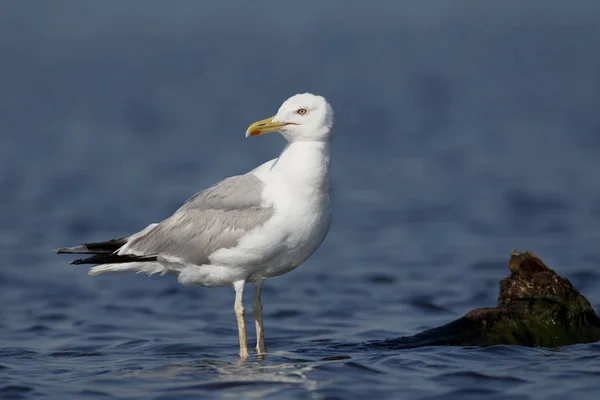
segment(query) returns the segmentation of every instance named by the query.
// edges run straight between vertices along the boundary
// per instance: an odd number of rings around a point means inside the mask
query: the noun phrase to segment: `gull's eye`
[[[301,108],[297,110],[297,114],[301,115],[305,115],[307,114],[307,110],[305,108]]]

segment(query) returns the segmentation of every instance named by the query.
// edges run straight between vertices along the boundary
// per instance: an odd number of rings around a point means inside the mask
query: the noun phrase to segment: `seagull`
[[[127,271],[150,274],[175,275],[180,284],[210,287],[231,286],[235,289],[234,309],[239,333],[239,358],[248,359],[248,351],[242,299],[245,283],[252,283],[254,290],[252,305],[256,328],[257,341],[255,350],[258,355],[266,354],[262,314],[261,292],[264,280],[290,272],[309,258],[325,239],[331,222],[331,181],[330,177],[331,139],[334,120],[332,108],[325,98],[309,93],[293,95],[283,103],[275,116],[255,122],[247,128],[246,137],[272,132],[280,132],[288,143],[278,157],[263,164],[245,174],[229,177],[189,198],[174,214],[161,222],[151,224],[141,231],[127,237],[57,249],[56,253],[90,254],[88,258],[74,260],[72,264],[92,264],[89,275]]]

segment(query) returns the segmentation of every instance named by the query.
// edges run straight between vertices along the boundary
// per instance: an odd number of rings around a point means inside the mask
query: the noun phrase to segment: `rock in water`
[[[510,276],[501,281],[497,307],[476,309],[461,318],[443,326],[425,331],[414,336],[367,343],[363,345],[398,349],[437,345],[478,346],[487,346],[503,344],[529,346],[554,347],[573,344],[600,341],[600,320],[588,300],[577,291],[568,280],[559,276],[536,256],[528,251],[523,253],[512,251],[509,263]]]

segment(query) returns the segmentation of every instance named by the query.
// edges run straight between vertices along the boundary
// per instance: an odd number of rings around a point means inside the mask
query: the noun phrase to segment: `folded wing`
[[[228,178],[192,197],[170,217],[160,223],[151,225],[144,230],[127,238],[98,243],[91,243],[71,248],[58,249],[56,253],[87,253],[96,255],[90,258],[74,261],[75,264],[112,264],[155,261],[159,258],[174,262],[197,265],[208,264],[210,255],[219,249],[234,247],[243,235],[267,222],[273,216],[274,208],[262,206],[262,192],[265,184],[252,173]]]

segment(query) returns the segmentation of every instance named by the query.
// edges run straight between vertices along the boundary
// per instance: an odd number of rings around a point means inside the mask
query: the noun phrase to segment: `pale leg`
[[[234,282],[234,287],[236,294],[234,309],[237,321],[238,326],[239,338],[240,349],[239,354],[240,358],[244,360],[248,358],[248,351],[246,333],[244,318],[245,312],[242,301],[243,290],[245,282],[243,281]]]
[[[261,293],[262,287],[264,280],[259,280],[254,282],[254,293],[252,305],[256,328],[257,341],[255,350],[259,356],[267,353],[267,349],[265,345],[264,333],[262,315],[262,308]]]

